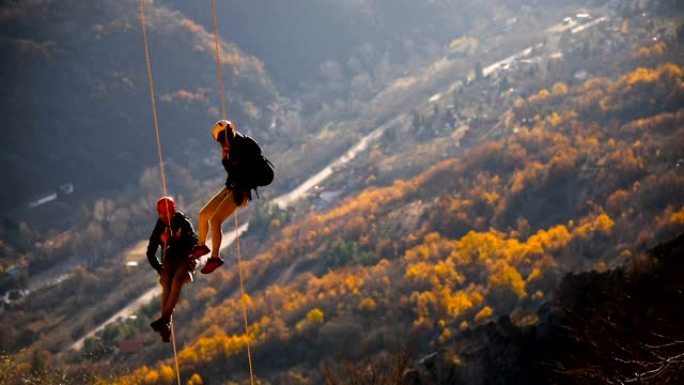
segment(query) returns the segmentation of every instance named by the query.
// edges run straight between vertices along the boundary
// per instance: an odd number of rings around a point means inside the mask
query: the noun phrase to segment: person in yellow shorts
[[[199,237],[198,244],[194,249],[192,255],[194,259],[211,252],[210,258],[201,270],[202,274],[209,274],[224,263],[219,253],[222,238],[221,225],[238,207],[244,207],[252,199],[250,190],[255,187],[250,185],[249,181],[252,176],[249,163],[255,153],[261,154],[261,149],[254,140],[237,132],[232,122],[225,120],[220,120],[213,127],[213,138],[221,145],[222,157],[222,164],[227,174],[227,179],[224,187],[209,200],[199,212]],[[211,234],[211,250],[205,244],[209,230]]]

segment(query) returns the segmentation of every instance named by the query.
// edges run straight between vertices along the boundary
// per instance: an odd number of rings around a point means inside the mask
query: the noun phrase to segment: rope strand
[[[159,163],[160,177],[164,196],[168,196],[168,190],[166,180],[162,150],[156,102],[156,98],[152,71],[149,46],[148,42],[144,9],[143,0],[139,0],[139,12],[145,52],[146,63],[148,83],[150,92],[150,98],[153,115],[153,122],[155,133]]]
[[[153,121],[158,157],[161,183],[164,196],[168,196],[168,190],[164,165],[160,131],[158,121],[158,117],[156,105],[156,99],[149,47],[147,34],[143,0],[139,0],[139,15],[143,39],[145,54],[148,84],[150,93],[150,99],[153,116]],[[180,375],[179,364],[176,347],[174,324],[172,319],[170,324],[176,375],[178,385],[182,385]],[[162,259],[164,261],[166,249],[164,246],[162,252]],[[167,205],[167,210],[169,209]]]
[[[153,116],[153,120],[159,163],[160,177],[164,196],[168,196],[168,191],[164,166],[160,132],[159,127],[154,84],[151,64],[149,44],[147,34],[143,0],[139,0],[139,11],[145,54],[148,83],[150,94],[150,99]],[[250,379],[250,384],[254,385],[255,381],[252,360],[251,345],[249,341],[249,324],[247,312],[246,296],[244,286],[244,279],[240,251],[240,247],[238,217],[238,210],[234,213],[236,238],[237,260],[243,318],[245,333],[247,337],[247,350]],[[217,78],[220,94],[221,119],[226,119],[227,115],[225,89],[221,62],[220,39],[218,31],[218,20],[215,0],[211,0],[211,7],[213,24],[214,40],[214,45],[216,56]],[[180,373],[176,345],[174,324],[172,319],[170,324],[177,383],[181,385]]]
[[[247,314],[246,296],[244,286],[244,280],[241,261],[238,216],[239,208],[237,208],[234,214],[235,226],[235,230],[236,250],[241,299],[245,334],[247,337],[247,351],[250,379],[250,385],[255,385],[254,373],[252,360],[251,345],[249,341],[249,324]],[[220,38],[218,28],[218,20],[215,0],[211,0],[211,7],[213,26],[215,53],[216,57],[217,79],[220,93],[221,113],[221,119],[227,119],[225,88],[221,63]]]
[[[216,57],[217,76],[217,80],[219,88],[220,93],[220,97],[221,119],[227,119],[226,99],[224,82],[221,61],[220,39],[218,29],[218,20],[215,0],[211,0],[211,7],[213,26],[214,41]]]
[[[236,236],[236,246],[237,264],[239,280],[241,300],[242,305],[243,321],[245,330],[245,334],[247,337],[247,350],[250,379],[250,384],[254,385],[254,376],[249,331],[249,324],[247,312],[246,295],[244,287],[244,280],[240,249],[240,241],[238,229],[239,228],[238,217],[238,209],[235,210],[234,217]]]
[[[180,373],[179,366],[179,362],[177,356],[176,342],[174,326],[173,317],[171,317],[170,324],[171,332],[171,336],[173,349],[175,365],[177,382],[178,385],[181,385]]]

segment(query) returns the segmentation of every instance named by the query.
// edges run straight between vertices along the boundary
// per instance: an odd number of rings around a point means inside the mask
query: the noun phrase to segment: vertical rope
[[[150,99],[153,116],[153,121],[159,164],[160,176],[163,194],[164,196],[168,196],[168,190],[164,165],[163,156],[158,118],[156,102],[156,98],[151,63],[150,52],[147,34],[143,0],[139,0],[139,15],[143,39],[145,54],[148,84],[150,93]],[[179,365],[176,347],[174,325],[171,319],[171,333],[173,348],[174,359],[176,371],[177,384],[181,385]],[[164,245],[162,253],[162,260],[164,260],[166,248]],[[167,205],[167,210],[169,209]]]
[[[179,362],[177,357],[177,353],[175,335],[175,334],[173,318],[172,316],[170,322],[171,330],[171,334],[172,342],[174,357],[176,373],[177,383],[179,385],[181,385],[180,373],[179,366]]]
[[[237,208],[234,214],[235,224],[235,232],[237,261],[240,286],[240,301],[242,304],[243,319],[246,338],[247,336],[247,350],[250,379],[250,384],[254,385],[255,383],[251,349],[251,345],[249,341],[249,324],[247,314],[246,296],[244,286],[244,280],[241,260],[238,216],[239,208]],[[216,59],[217,75],[217,80],[220,92],[221,114],[221,119],[227,119],[225,89],[221,61],[220,40],[218,28],[218,20],[215,0],[211,0],[211,7],[213,26],[214,42]]]
[[[139,0],[139,12],[142,32],[145,51],[147,74],[150,96],[151,106],[153,114],[153,121],[159,161],[160,176],[162,185],[163,194],[168,196],[168,190],[166,180],[162,150],[156,102],[156,98],[151,65],[150,53],[147,35],[145,18],[143,0]]]
[[[220,94],[220,99],[221,119],[227,119],[226,99],[225,94],[225,89],[221,62],[220,37],[219,39],[217,13],[215,0],[211,0],[211,7],[213,26],[214,41],[216,57],[217,76],[217,80],[219,88]]]
[[[238,230],[239,226],[238,217],[239,208],[235,210],[234,217],[236,236],[235,235],[236,243],[237,264],[239,280],[241,300],[242,305],[243,321],[245,330],[245,334],[247,338],[247,350],[250,379],[250,384],[254,385],[254,373],[252,359],[249,331],[249,325],[247,311],[246,296],[244,286],[244,281],[241,257],[240,248],[240,240]]]

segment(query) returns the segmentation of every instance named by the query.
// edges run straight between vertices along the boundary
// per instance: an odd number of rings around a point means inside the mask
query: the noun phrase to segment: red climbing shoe
[[[192,250],[190,256],[191,259],[195,259],[199,258],[204,255],[208,254],[211,250],[205,245],[195,245]]]
[[[205,274],[209,274],[213,272],[216,268],[220,267],[225,262],[219,257],[211,257],[207,262],[203,268],[201,269],[201,273]]]

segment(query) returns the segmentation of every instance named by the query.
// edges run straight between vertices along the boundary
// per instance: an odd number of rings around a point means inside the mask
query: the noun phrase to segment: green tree
[[[33,350],[33,352],[30,364],[31,372],[37,375],[47,372],[49,365],[50,357],[50,353],[44,350],[40,349]]]
[[[338,239],[332,246],[326,255],[326,259],[328,263],[328,267],[332,269],[339,266],[352,265],[368,265],[374,262],[377,258],[373,253],[361,250],[357,243],[352,240]]]
[[[478,61],[478,62],[475,63],[475,80],[478,82],[482,81],[484,79],[484,75],[482,63]]]

